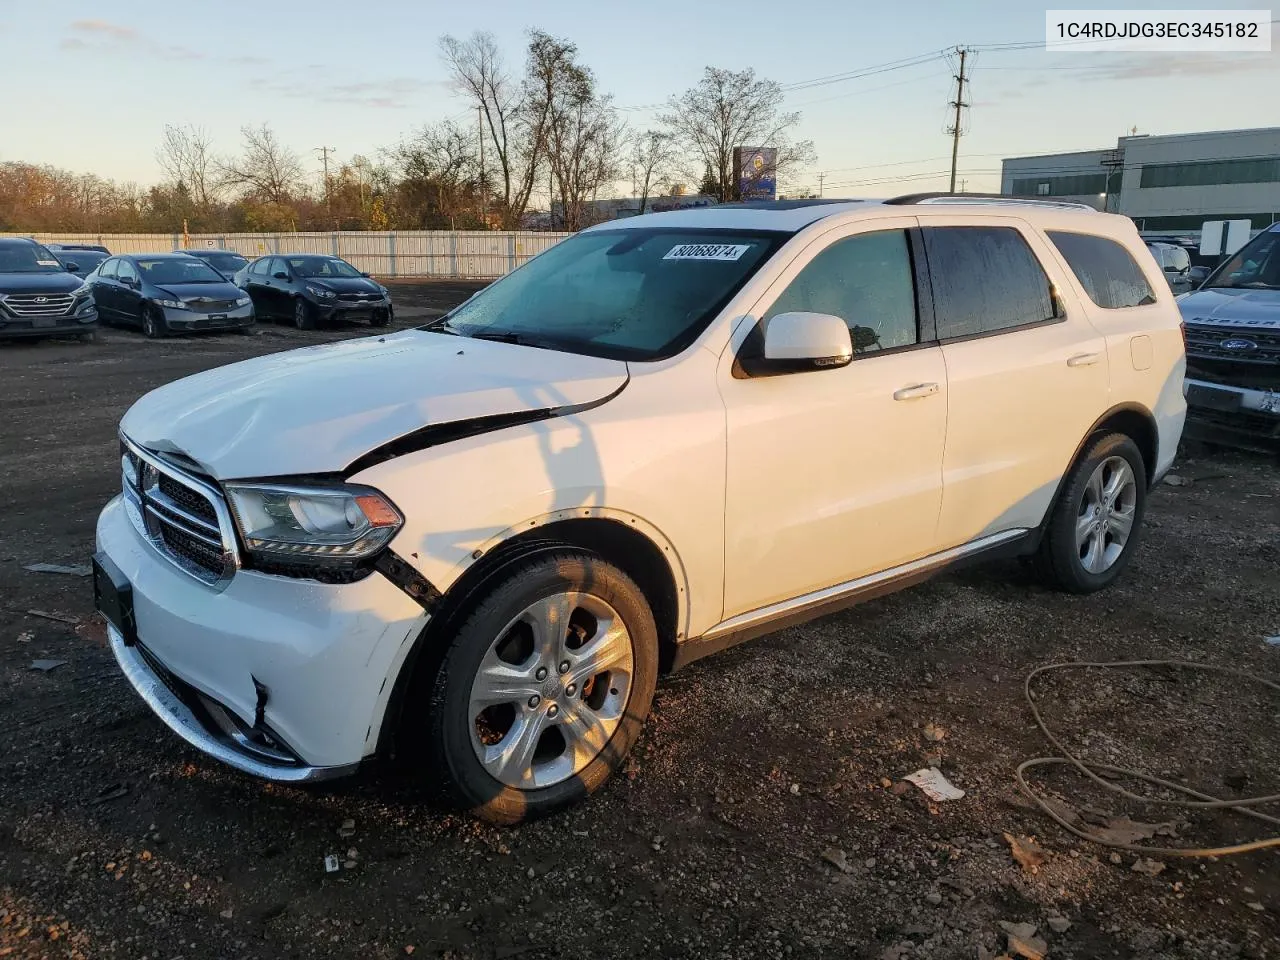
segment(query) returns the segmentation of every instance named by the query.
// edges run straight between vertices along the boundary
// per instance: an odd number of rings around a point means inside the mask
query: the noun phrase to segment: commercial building
[[[1249,219],[1255,231],[1280,220],[1280,127],[1167,135],[1137,135],[1118,138],[1116,148],[1003,160],[1001,194],[1020,196],[1055,197],[1086,202],[1100,209],[1131,216],[1143,231],[1198,231],[1205,220]]]

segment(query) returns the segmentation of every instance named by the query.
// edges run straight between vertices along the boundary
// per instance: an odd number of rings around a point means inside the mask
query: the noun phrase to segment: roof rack
[[[893,205],[946,204],[952,203],[1026,205],[1070,209],[1078,209],[1098,212],[1095,208],[1084,202],[1067,200],[1047,199],[998,194],[972,193],[926,192],[905,195],[884,200],[883,203]]]

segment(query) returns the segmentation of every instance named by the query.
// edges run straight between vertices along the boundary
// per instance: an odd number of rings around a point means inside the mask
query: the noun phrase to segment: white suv
[[[1170,288],[1129,220],[1063,204],[918,196],[893,201],[753,204],[643,216],[590,229],[564,241],[427,327],[252,359],[174,382],[139,399],[121,422],[123,489],[98,520],[95,586],[115,654],[131,683],[168,725],[194,746],[244,771],[282,782],[342,776],[381,752],[409,758],[448,801],[506,823],[552,810],[596,790],[628,755],[648,712],[658,674],[716,650],[993,553],[1025,555],[1059,587],[1084,594],[1113,582],[1135,550],[1148,489],[1172,463],[1183,423],[1183,341]]]

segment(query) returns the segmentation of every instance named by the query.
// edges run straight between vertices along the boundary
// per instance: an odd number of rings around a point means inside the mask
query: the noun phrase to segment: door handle
[[[925,397],[938,393],[939,385],[935,382],[920,383],[898,389],[893,393],[893,400],[902,401]]]
[[[1071,356],[1066,362],[1068,367],[1075,367],[1088,366],[1096,364],[1101,360],[1101,353],[1083,353]]]

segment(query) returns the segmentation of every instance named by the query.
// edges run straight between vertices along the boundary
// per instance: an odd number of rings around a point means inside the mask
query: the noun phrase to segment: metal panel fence
[[[189,234],[188,247],[233,250],[251,258],[274,253],[313,253],[339,256],[366,272],[382,277],[493,278],[502,276],[571,234],[563,233],[512,231],[406,231],[384,232],[346,231],[334,232],[247,234]],[[127,234],[72,234],[42,233],[24,235],[46,243],[103,245],[113,253],[157,253],[183,248],[183,237],[181,233]]]

